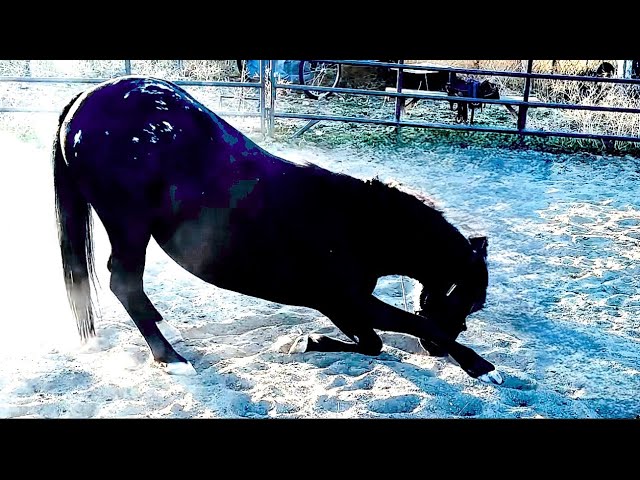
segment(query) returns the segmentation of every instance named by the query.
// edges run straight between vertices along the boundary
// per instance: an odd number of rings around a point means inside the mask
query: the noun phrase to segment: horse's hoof
[[[500,385],[504,382],[502,377],[496,369],[485,374],[479,376],[478,379],[486,383]]]
[[[294,340],[294,341],[288,352],[290,354],[301,353],[305,353],[307,350],[309,339],[308,334],[303,334]]]
[[[164,320],[156,323],[157,326],[161,333],[168,342],[172,344],[180,342],[184,340],[179,330],[174,327]]]
[[[166,365],[166,370],[168,374],[175,375],[188,376],[197,375],[196,371],[190,362],[174,362]]]

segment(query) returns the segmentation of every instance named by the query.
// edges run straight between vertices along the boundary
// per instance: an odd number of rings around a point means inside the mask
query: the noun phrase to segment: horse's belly
[[[164,251],[180,265],[191,273],[202,278],[217,270],[228,261],[232,235],[229,226],[228,209],[203,208],[196,218],[186,219],[167,213],[158,220],[153,230],[153,236]]]
[[[202,280],[218,287],[278,303],[312,307],[317,303],[313,300],[319,293],[318,280],[325,277],[316,274],[312,277],[307,273],[291,267],[291,262],[286,261],[278,267],[270,265],[267,269],[261,259],[247,254],[242,259],[233,259],[229,256],[212,254],[209,250],[210,246],[203,244],[200,249],[201,255],[187,255],[168,248],[164,248],[168,255],[184,268]],[[327,287],[330,283],[326,281],[322,286]]]
[[[188,271],[204,281],[225,289],[279,303],[312,306],[314,297],[327,287],[330,267],[326,259],[299,241],[291,241],[285,236],[274,235],[264,231],[259,233],[248,224],[240,225],[226,217],[224,211],[210,212],[201,215],[200,219],[183,223],[171,233],[153,233],[159,245],[171,258]]]

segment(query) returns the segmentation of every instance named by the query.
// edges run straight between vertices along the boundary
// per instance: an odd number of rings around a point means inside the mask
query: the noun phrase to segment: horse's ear
[[[488,241],[487,237],[474,237],[469,239],[469,241],[474,251],[475,251],[481,254],[485,257],[487,256],[487,249]]]

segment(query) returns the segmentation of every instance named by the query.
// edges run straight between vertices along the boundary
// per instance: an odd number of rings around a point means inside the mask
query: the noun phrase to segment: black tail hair
[[[80,92],[64,108],[59,118],[58,126],[53,144],[52,156],[56,211],[59,237],[66,290],[68,299],[75,318],[82,342],[95,335],[94,322],[94,307],[91,297],[92,284],[95,291],[95,273],[93,253],[92,228],[92,219],[89,205],[82,195],[70,174],[69,168],[64,158],[60,143],[60,133],[62,124],[71,107],[81,94]]]

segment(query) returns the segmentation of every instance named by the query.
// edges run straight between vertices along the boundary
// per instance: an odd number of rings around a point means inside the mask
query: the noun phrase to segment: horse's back
[[[210,282],[229,289],[286,302],[294,292],[318,286],[309,284],[337,269],[341,257],[350,258],[350,238],[345,233],[355,220],[347,211],[352,189],[362,182],[330,172],[312,164],[299,165],[268,153],[176,85],[162,80],[142,77],[122,77],[102,84],[88,91],[78,99],[67,115],[62,128],[64,155],[85,195],[104,223],[119,223],[118,229],[137,229],[146,223],[162,248],[187,270]]]
[[[78,99],[63,123],[62,140],[64,155],[89,200],[99,205],[107,198],[113,209],[119,205],[151,215],[153,210],[165,218],[192,205],[201,205],[203,201],[213,204],[224,204],[229,189],[246,181],[262,177],[271,170],[277,170],[280,163],[250,140],[179,87],[169,82],[152,78],[130,76],[109,81],[88,91]]]

